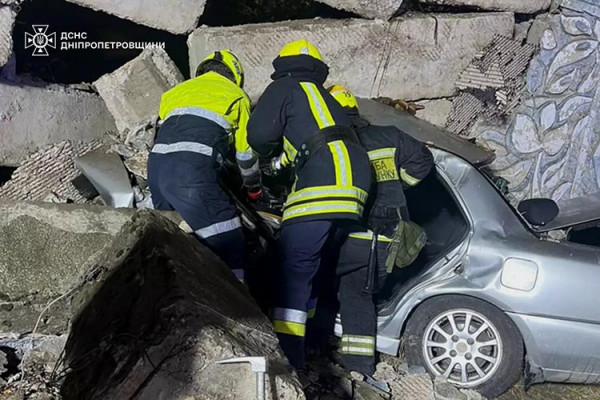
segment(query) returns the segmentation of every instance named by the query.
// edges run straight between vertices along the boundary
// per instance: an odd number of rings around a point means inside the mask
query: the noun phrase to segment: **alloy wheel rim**
[[[502,360],[503,350],[503,344],[497,329],[491,321],[483,315],[472,310],[464,309],[457,309],[442,313],[435,317],[425,330],[422,346],[423,356],[429,370],[436,375],[443,376],[451,383],[464,387],[475,387],[489,380],[497,370]]]

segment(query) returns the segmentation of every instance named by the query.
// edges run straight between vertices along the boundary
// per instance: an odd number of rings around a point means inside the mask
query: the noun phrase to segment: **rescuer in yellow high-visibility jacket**
[[[235,158],[250,198],[258,198],[260,194],[260,172],[257,159],[248,144],[246,127],[250,114],[250,100],[242,88],[244,76],[241,64],[235,55],[226,49],[209,55],[198,67],[195,78],[185,81],[163,94],[158,115],[164,121],[158,132],[148,163],[148,177],[154,208],[164,210],[176,210],[204,242],[229,265],[238,278],[243,279],[244,259],[244,240],[240,219],[235,208],[220,186],[218,176],[221,165],[228,156],[232,145],[235,149]]]
[[[323,87],[328,74],[328,66],[323,62],[319,49],[305,40],[299,40],[285,45],[273,63],[275,71],[272,76],[273,82],[268,86],[255,107],[248,125],[248,140],[254,151],[262,157],[278,157],[283,149],[282,164],[293,168],[296,176],[294,187],[285,204],[279,244],[282,261],[281,275],[276,290],[272,318],[283,349],[291,363],[298,369],[304,365],[304,341],[307,310],[313,278],[318,270],[322,249],[327,239],[341,226],[358,222],[361,218],[371,180],[368,156],[351,128],[351,121],[342,108]]]

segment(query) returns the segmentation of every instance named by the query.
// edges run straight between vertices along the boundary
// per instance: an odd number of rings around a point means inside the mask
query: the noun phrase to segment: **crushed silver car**
[[[570,242],[567,233],[562,240],[551,239],[550,231],[561,230],[566,233],[572,227],[600,219],[600,200],[596,198],[580,199],[565,207],[544,225],[524,216],[511,206],[492,182],[480,169],[494,157],[466,140],[448,139],[448,134],[416,118],[370,101],[360,101],[361,113],[374,123],[395,125],[419,139],[433,143],[436,171],[419,185],[406,192],[412,219],[427,230],[429,242],[413,266],[394,272],[379,297],[378,351],[396,356],[402,348],[410,364],[423,365],[430,374],[444,376],[456,386],[475,389],[491,399],[500,395],[524,376],[526,385],[542,382],[600,383],[600,312],[598,290],[600,279],[600,248]],[[335,333],[342,334],[338,319]]]

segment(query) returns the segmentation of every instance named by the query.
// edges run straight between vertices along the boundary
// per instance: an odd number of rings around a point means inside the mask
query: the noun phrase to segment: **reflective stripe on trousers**
[[[363,356],[373,356],[375,353],[375,337],[371,336],[347,335],[343,334],[341,339],[340,350],[342,354],[354,355]]]
[[[195,234],[204,239],[220,234],[232,231],[242,227],[240,218],[236,216],[236,217],[226,221],[218,222],[209,226],[196,230]]]
[[[306,325],[305,327],[308,316],[306,311],[283,308],[274,308],[272,311],[272,318],[275,332],[296,336],[305,336]]]
[[[214,151],[212,147],[196,142],[183,141],[169,144],[161,143],[155,144],[150,152],[157,154],[170,154],[180,152],[191,152],[204,155],[210,157],[212,157]],[[221,154],[217,154],[217,160],[220,164],[223,160]]]

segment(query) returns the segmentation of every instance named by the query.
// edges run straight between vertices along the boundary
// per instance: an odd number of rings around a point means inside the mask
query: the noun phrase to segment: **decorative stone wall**
[[[599,47],[600,33],[600,7],[591,5],[589,1],[568,0],[561,9],[561,13],[551,17],[540,41],[540,53],[532,60],[527,77],[527,88],[521,105],[511,119],[502,127],[480,119],[472,129],[470,136],[477,138],[479,142],[496,150],[498,157],[491,168],[496,174],[509,180],[512,200],[535,197],[550,197],[557,201],[583,196],[600,191],[600,92],[597,87],[600,77]]]

